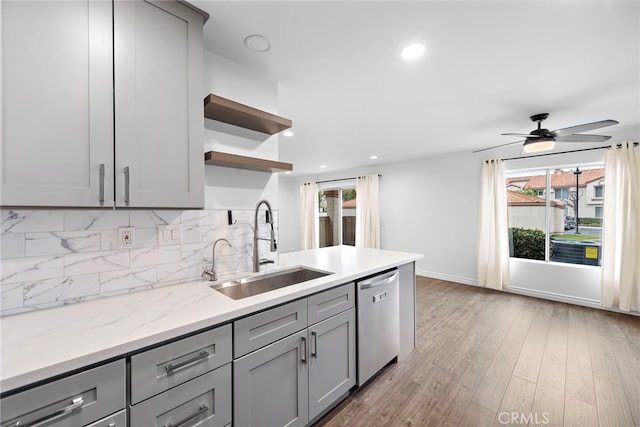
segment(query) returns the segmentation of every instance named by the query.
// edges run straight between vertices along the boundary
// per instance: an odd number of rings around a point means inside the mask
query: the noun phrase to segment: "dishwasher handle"
[[[363,289],[374,288],[374,287],[386,285],[393,282],[398,277],[398,271],[394,270],[372,278],[362,281],[358,283],[359,289]]]

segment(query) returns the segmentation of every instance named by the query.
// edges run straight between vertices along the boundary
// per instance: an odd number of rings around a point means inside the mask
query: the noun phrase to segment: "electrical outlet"
[[[171,224],[167,225],[158,226],[158,245],[160,246],[177,244],[181,244],[181,226]]]
[[[122,227],[118,229],[118,246],[120,249],[133,248],[135,244],[135,235],[133,227]]]

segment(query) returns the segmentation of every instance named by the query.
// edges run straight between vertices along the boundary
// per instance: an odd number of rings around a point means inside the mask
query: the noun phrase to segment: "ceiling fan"
[[[537,128],[528,134],[514,133],[503,133],[500,135],[511,136],[517,136],[525,139],[498,145],[474,151],[473,153],[524,142],[523,147],[524,152],[529,153],[541,152],[554,148],[556,142],[603,142],[609,140],[610,136],[586,134],[579,133],[617,124],[620,122],[613,120],[605,120],[578,125],[551,131],[541,127],[541,122],[548,118],[549,113],[541,113],[530,116],[530,118],[533,122],[537,122]]]

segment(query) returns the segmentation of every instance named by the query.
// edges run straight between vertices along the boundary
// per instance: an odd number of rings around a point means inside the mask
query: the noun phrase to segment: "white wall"
[[[298,249],[300,229],[298,187],[301,182],[351,177],[368,173],[382,173],[380,184],[382,234],[381,245],[383,249],[422,253],[425,257],[416,264],[417,274],[468,284],[477,284],[477,253],[480,175],[482,160],[491,156],[484,153],[474,154],[462,152],[442,156],[394,164],[382,165],[330,174],[300,177],[282,177],[280,186],[281,204],[281,245],[288,250]],[[512,291],[535,296],[599,307],[600,293],[600,268],[596,267],[511,259]],[[576,153],[507,161],[507,169],[539,168],[603,162],[604,149]]]
[[[253,70],[245,67],[205,50],[204,55],[204,95],[210,93],[263,110],[276,114],[278,110],[278,83],[267,79]],[[230,208],[253,208],[258,200],[266,197],[276,209],[278,205],[278,174],[243,170],[213,166],[205,166],[205,209]],[[278,161],[278,135],[272,136],[211,120],[205,119],[204,151],[217,151]]]

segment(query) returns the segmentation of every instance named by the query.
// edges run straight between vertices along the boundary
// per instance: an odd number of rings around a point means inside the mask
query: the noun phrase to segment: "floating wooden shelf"
[[[204,98],[204,117],[223,122],[237,126],[272,135],[292,127],[292,121],[288,119],[224,98],[211,94]]]
[[[289,163],[261,159],[237,155],[214,151],[205,152],[205,164],[209,165],[226,167],[267,172],[279,172],[290,171],[293,169],[293,165]]]

